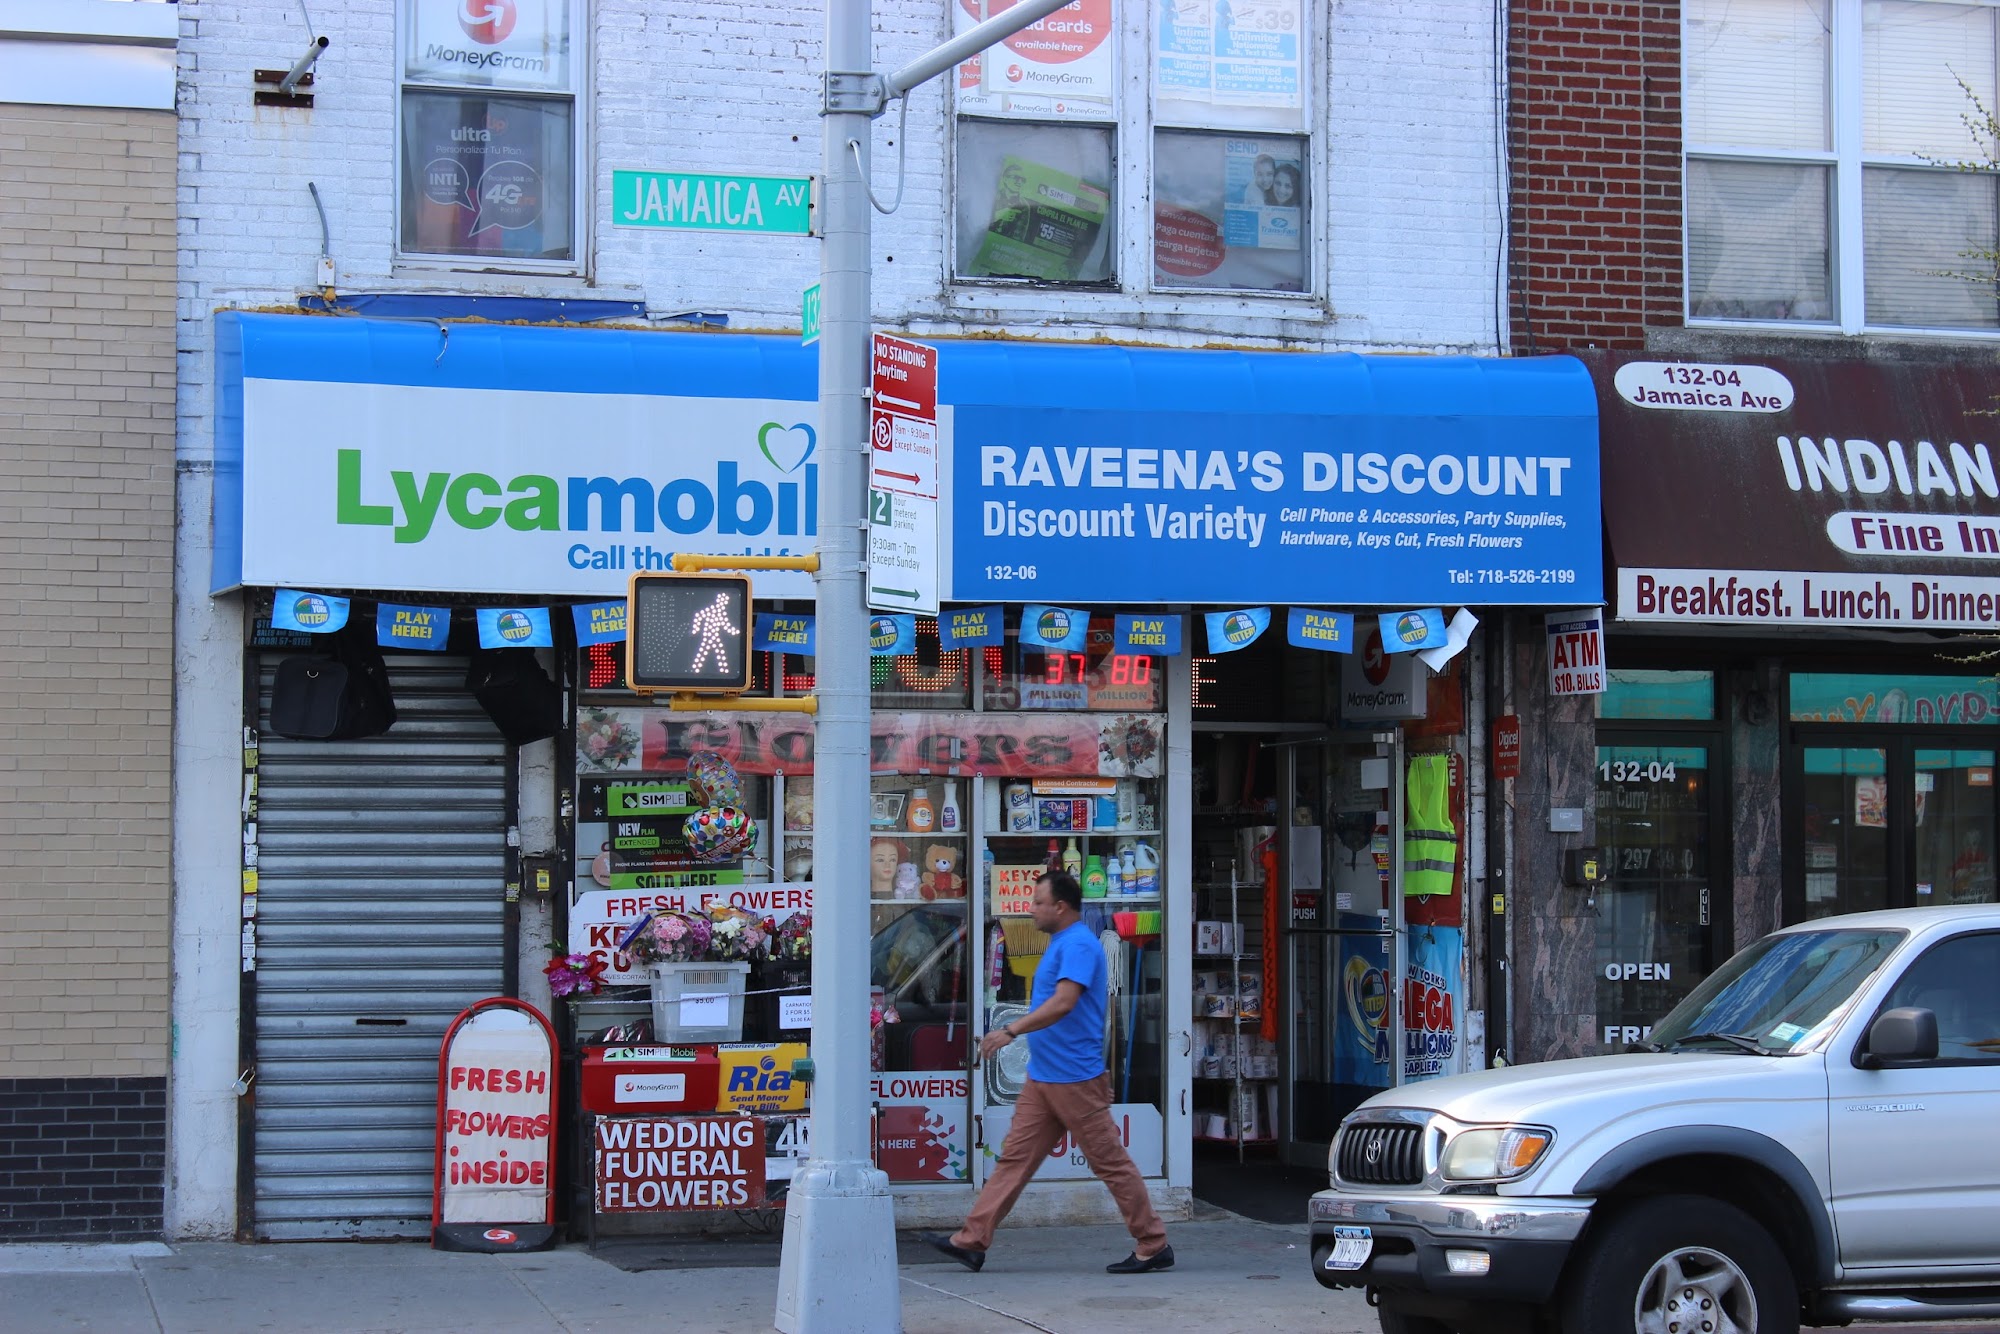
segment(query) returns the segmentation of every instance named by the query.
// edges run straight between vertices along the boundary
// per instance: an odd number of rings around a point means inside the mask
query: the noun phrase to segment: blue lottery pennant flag
[[[380,647],[443,651],[447,646],[451,621],[450,608],[380,603],[377,614],[377,640]]]
[[[1025,646],[1036,646],[1074,652],[1087,651],[1089,612],[1082,610],[1028,603],[1023,609],[1020,627],[1020,642]]]
[[[274,630],[319,634],[336,632],[346,625],[349,615],[349,599],[292,589],[277,589],[274,593],[272,623]]]
[[[1270,607],[1259,607],[1230,611],[1205,613],[1208,649],[1213,654],[1239,650],[1256,641],[1268,627],[1271,617]]]
[[[552,647],[553,642],[548,608],[482,608],[477,611],[480,646],[488,649],[514,647]]]
[[[1000,605],[983,606],[948,610],[940,617],[940,631],[943,647],[948,650],[987,645],[995,645],[1004,643],[1004,612]]]
[[[1137,654],[1157,656],[1172,656],[1179,653],[1181,645],[1182,618],[1178,615],[1133,615],[1119,614],[1114,617],[1114,651],[1123,654]]]
[[[1296,646],[1332,652],[1348,653],[1354,650],[1354,619],[1352,614],[1293,607],[1288,612],[1288,642]]]
[[[623,641],[627,638],[627,604],[623,599],[586,604],[575,604],[571,606],[576,640],[579,646],[584,646]]]
[[[1406,611],[1382,613],[1379,622],[1384,651],[1391,653],[1439,648],[1446,643],[1448,636],[1447,624],[1440,607]]]
[[[908,614],[874,613],[869,619],[869,642],[871,656],[891,656],[915,653],[915,615]]]
[[[755,616],[751,649],[758,652],[780,652],[811,656],[815,655],[816,619],[812,614],[790,613],[786,614],[760,613]]]

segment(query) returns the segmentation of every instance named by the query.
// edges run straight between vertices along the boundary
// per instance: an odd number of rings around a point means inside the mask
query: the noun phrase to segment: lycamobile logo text
[[[337,450],[336,523],[391,527],[397,543],[422,543],[441,521],[474,531],[501,526],[520,532],[609,532],[758,535],[816,535],[817,467],[801,458],[782,471],[799,477],[770,484],[742,477],[737,462],[720,460],[706,477],[681,476],[657,486],[652,479],[522,474],[504,482],[486,473],[388,471],[369,475],[362,449]]]

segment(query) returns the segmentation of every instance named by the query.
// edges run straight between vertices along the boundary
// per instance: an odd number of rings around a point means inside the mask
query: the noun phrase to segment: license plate
[[[1330,1271],[1356,1270],[1368,1261],[1372,1250],[1372,1230],[1363,1226],[1338,1226],[1333,1229],[1334,1247],[1325,1262],[1325,1268]]]

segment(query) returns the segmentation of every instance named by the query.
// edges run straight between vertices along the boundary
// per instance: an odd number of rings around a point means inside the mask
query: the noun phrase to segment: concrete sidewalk
[[[770,1330],[777,1284],[776,1268],[678,1268],[628,1272],[578,1247],[506,1257],[440,1253],[422,1244],[197,1244],[96,1247],[0,1246],[0,1328],[10,1331],[91,1331],[95,1334],[434,1334],[460,1330],[494,1334],[601,1331],[694,1330],[747,1334]],[[1131,1248],[1118,1227],[1003,1229],[984,1271],[975,1275],[947,1262],[906,1265],[900,1270],[904,1326],[912,1334],[978,1334],[1040,1330],[1061,1334],[1159,1334],[1166,1330],[1198,1330],[1206,1334],[1259,1334],[1274,1328],[1336,1334],[1374,1334],[1378,1323],[1359,1293],[1322,1290],[1309,1275],[1304,1227],[1265,1224],[1234,1217],[1172,1226],[1178,1267],[1165,1274],[1113,1278],[1101,1269]]]

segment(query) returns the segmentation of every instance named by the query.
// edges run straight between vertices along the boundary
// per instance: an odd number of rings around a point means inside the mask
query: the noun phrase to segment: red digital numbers
[[[1146,655],[1117,654],[1110,657],[1109,681],[1111,685],[1147,686],[1150,682],[1152,671],[1152,658]]]
[[[1044,654],[1046,684],[1059,685],[1069,682],[1080,684],[1086,683],[1087,660],[1085,654],[1069,654],[1054,652]]]

